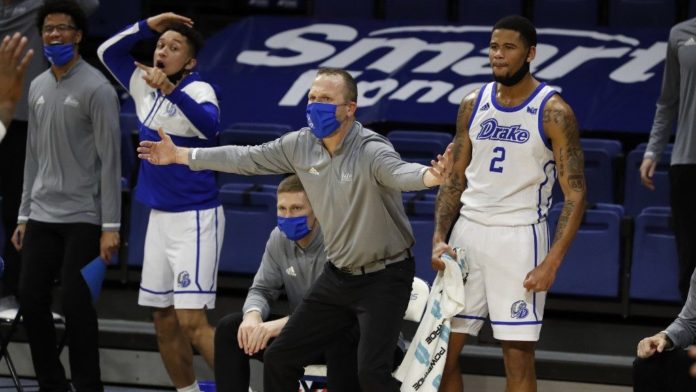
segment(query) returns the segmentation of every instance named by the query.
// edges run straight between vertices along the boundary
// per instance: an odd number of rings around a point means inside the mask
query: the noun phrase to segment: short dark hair
[[[277,194],[284,193],[292,193],[305,192],[304,188],[298,176],[294,174],[283,179],[279,184],[277,190]]]
[[[171,23],[165,28],[164,32],[169,31],[174,31],[180,34],[186,38],[192,51],[195,58],[204,45],[204,39],[201,33],[194,29],[182,23]]]
[[[503,29],[517,31],[528,46],[537,46],[537,33],[535,27],[527,18],[517,15],[511,15],[501,18],[495,25],[492,30]]]
[[[341,77],[344,81],[346,87],[345,96],[344,98],[349,101],[357,102],[357,85],[353,77],[346,71],[342,69],[337,68],[323,67],[318,70],[317,76],[322,75],[337,75]]]
[[[47,15],[52,14],[65,14],[71,17],[76,28],[82,32],[83,36],[87,35],[88,24],[86,15],[84,11],[75,1],[69,0],[47,0],[38,11],[36,21],[40,34],[42,34],[42,32],[44,21]]]

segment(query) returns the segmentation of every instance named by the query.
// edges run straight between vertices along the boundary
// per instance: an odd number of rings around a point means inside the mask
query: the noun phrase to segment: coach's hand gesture
[[[443,154],[439,154],[436,159],[431,161],[431,165],[426,172],[423,179],[426,186],[429,187],[437,186],[442,184],[452,171],[453,162],[452,155],[453,144],[451,142],[447,147]]]
[[[161,139],[159,142],[153,141],[141,141],[139,146],[137,149],[138,157],[147,161],[155,165],[166,165],[174,163],[188,164],[188,148],[178,148],[173,142],[170,136],[166,134],[162,128],[158,128],[158,133]]]
[[[193,28],[193,20],[187,17],[170,12],[166,12],[158,15],[153,16],[147,19],[147,25],[153,30],[159,33],[164,32],[167,27],[173,23],[181,23]]]

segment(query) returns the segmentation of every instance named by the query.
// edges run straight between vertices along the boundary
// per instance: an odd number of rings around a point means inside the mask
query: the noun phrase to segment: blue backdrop
[[[306,94],[317,69],[322,66],[334,66],[349,70],[356,78],[359,88],[358,119],[365,123],[380,121],[409,122],[432,124],[454,124],[459,103],[466,94],[491,79],[487,56],[490,26],[411,25],[387,21],[331,20],[273,17],[251,17],[229,26],[209,39],[198,60],[203,77],[220,88],[223,125],[235,122],[278,122],[300,127],[305,125]],[[612,29],[578,30],[538,27],[538,54],[532,64],[532,71],[538,79],[559,88],[563,96],[575,110],[581,129],[626,132],[649,132],[660,88],[668,33],[667,29]]]

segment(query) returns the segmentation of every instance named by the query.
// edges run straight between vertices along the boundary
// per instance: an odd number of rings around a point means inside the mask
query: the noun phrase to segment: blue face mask
[[[336,111],[337,105],[333,104],[315,102],[307,105],[307,121],[312,132],[317,138],[322,139],[330,135],[339,128],[340,124],[336,117]]]
[[[290,217],[286,218],[278,216],[277,219],[279,229],[284,233],[287,238],[293,241],[297,241],[305,237],[311,230],[308,226],[308,217],[306,216]]]
[[[50,63],[57,66],[61,66],[67,64],[74,56],[74,44],[60,44],[56,45],[45,45],[43,48],[44,54]]]

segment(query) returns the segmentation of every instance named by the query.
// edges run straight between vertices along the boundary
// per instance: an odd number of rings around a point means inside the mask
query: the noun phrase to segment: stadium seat
[[[415,20],[424,21],[447,22],[449,14],[449,5],[447,0],[429,0],[426,7],[422,0],[385,0],[385,18],[388,20]]]
[[[571,28],[592,27],[596,27],[598,23],[598,0],[535,0],[533,3],[533,20],[537,28],[552,27]]]
[[[254,145],[264,143],[275,139],[292,130],[291,125],[270,123],[234,123],[220,133],[220,145]]]
[[[259,145],[276,139],[293,129],[288,125],[280,124],[248,123],[236,123],[221,132],[219,137],[220,145],[238,145],[242,146],[251,145]],[[237,182],[245,183],[278,184],[283,177],[282,175],[245,176],[229,173],[217,172],[218,186],[222,187],[224,184]]]
[[[663,27],[668,28],[675,24],[676,20],[676,0],[609,0],[609,26],[614,27]]]
[[[670,215],[647,213],[643,212],[635,219],[635,226],[629,295],[630,299],[681,302],[678,282],[679,270],[675,237],[669,223]]]
[[[585,164],[585,173],[587,188],[587,201],[590,203],[614,203],[618,201],[617,193],[618,193],[617,185],[618,169],[623,157],[623,149],[621,144],[618,140],[600,139],[581,139],[581,144],[583,149]],[[563,202],[563,195],[558,180],[553,189],[553,202]]]
[[[416,265],[416,276],[426,281],[431,285],[434,280],[436,274],[431,265],[432,241],[434,226],[435,194],[420,192],[419,193],[411,192],[402,194],[402,196],[406,213],[412,228],[415,239],[415,243],[412,250]]]
[[[607,139],[585,138],[581,138],[580,141],[583,149],[599,149],[605,151],[612,157],[617,157],[623,154],[623,147],[621,142],[617,140]]]
[[[624,193],[624,205],[628,216],[637,216],[645,207],[652,206],[670,206],[670,188],[668,172],[672,146],[667,147],[657,166],[653,179],[655,186],[655,191],[651,191],[643,186],[640,180],[640,175],[639,170],[645,149],[645,144],[639,146],[628,154],[626,161]]]
[[[523,0],[457,0],[458,10],[458,21],[463,24],[467,24],[493,26],[499,19],[508,15],[523,15]]]
[[[434,140],[446,147],[453,139],[453,135],[449,133],[445,132],[441,132],[426,130],[393,130],[386,134],[387,138],[391,140],[405,139],[409,139],[424,140],[422,139]]]
[[[221,272],[247,274],[254,274],[259,267],[268,237],[273,228],[277,225],[276,200],[275,194],[263,192],[258,192],[253,189],[244,190],[227,188],[221,188],[219,196],[224,210],[226,226],[219,266],[218,270]]]
[[[397,151],[405,161],[415,162],[430,166],[430,161],[436,158],[437,155],[443,153],[452,139],[452,135],[444,132],[424,131],[408,131],[396,130],[388,133],[387,137]]]
[[[598,204],[595,208],[587,210],[576,236],[557,273],[556,280],[551,288],[550,292],[556,294],[592,297],[599,297],[618,298],[620,285],[621,247],[621,221],[623,217],[623,209],[620,205],[606,204]],[[553,236],[562,208],[562,203],[554,205],[549,214],[549,227]]]
[[[252,192],[259,193],[269,194],[276,197],[277,193],[277,185],[269,184],[242,183],[228,183],[223,186],[220,190],[237,191],[243,191],[248,193]]]
[[[663,215],[667,215],[667,216],[671,215],[671,207],[661,206],[650,206],[652,207],[647,207],[642,210],[641,214],[650,214]]]
[[[313,16],[319,18],[348,18],[373,19],[375,15],[375,5],[373,0],[349,1],[321,0],[313,0]]]
[[[133,185],[133,179],[138,163],[136,157],[135,147],[133,144],[133,134],[138,132],[138,121],[136,115],[132,113],[121,113],[120,116],[121,142],[121,164],[122,190],[130,190]]]
[[[127,230],[128,234],[127,251],[127,265],[134,267],[142,267],[144,256],[144,246],[150,214],[150,208],[137,200],[135,196],[136,192],[132,192],[130,200],[130,211]]]

